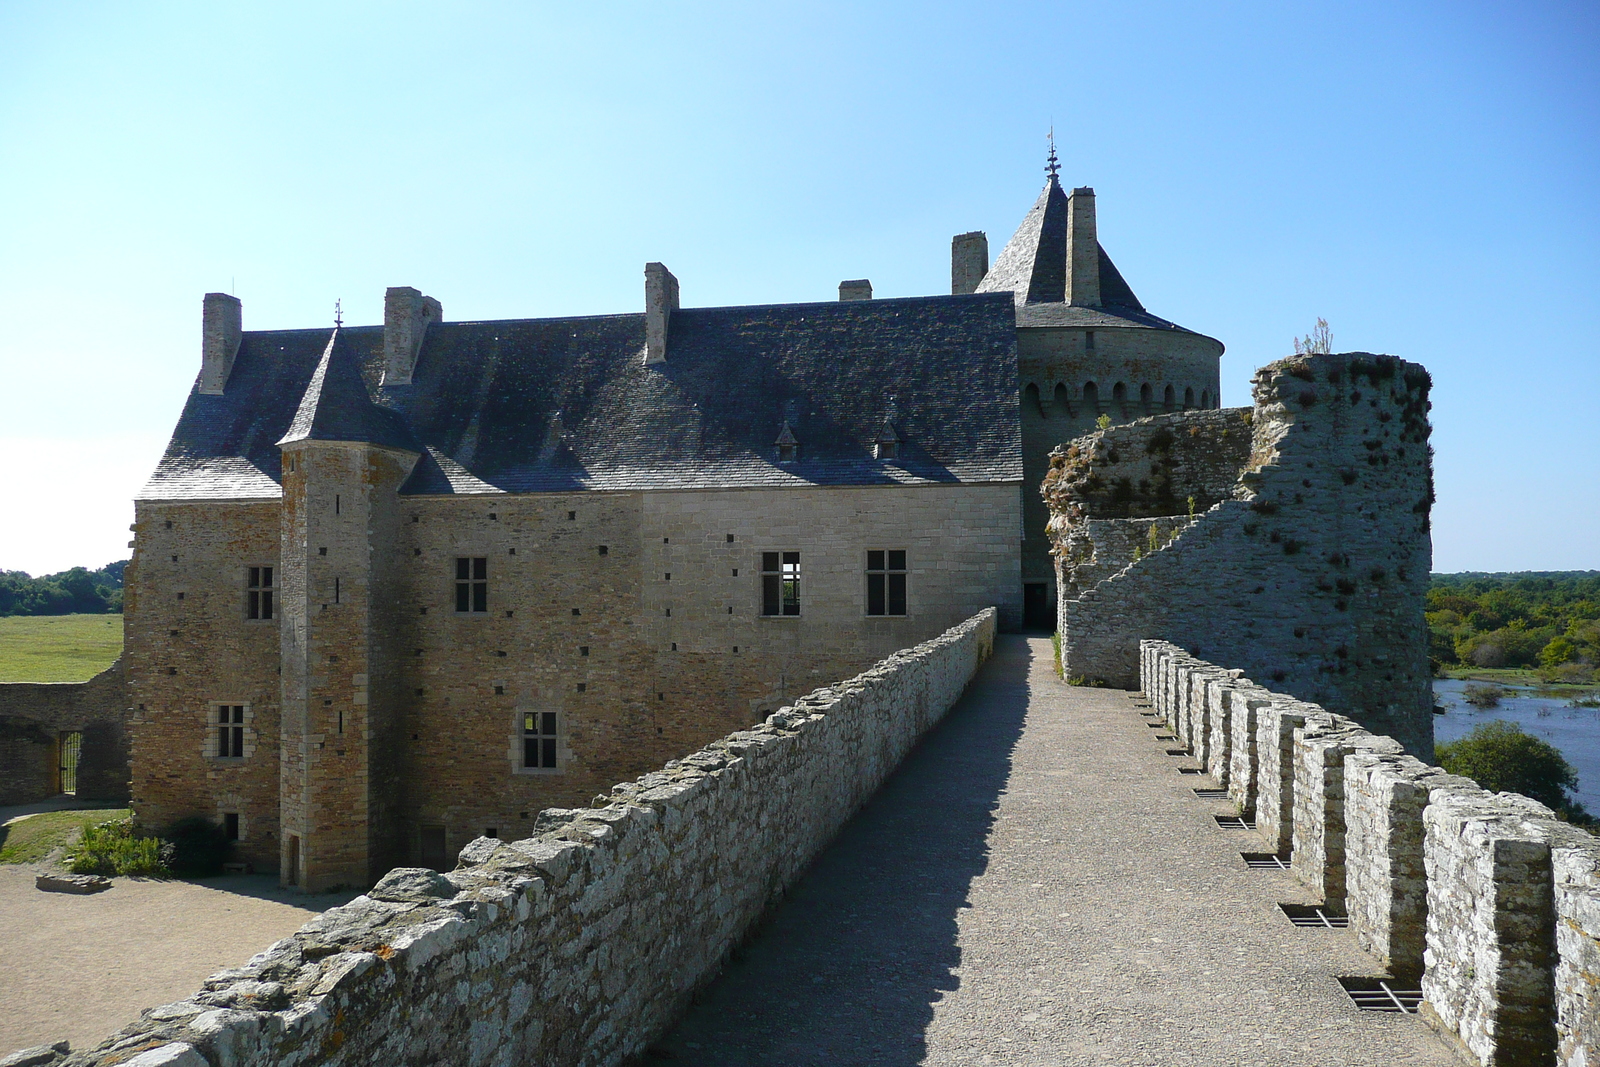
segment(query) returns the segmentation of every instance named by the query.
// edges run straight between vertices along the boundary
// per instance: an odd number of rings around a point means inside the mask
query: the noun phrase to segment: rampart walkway
[[[1248,870],[1239,853],[1262,850],[1256,833],[1218,828],[1212,815],[1232,813],[1227,802],[1198,799],[1193,790],[1210,780],[1177,772],[1191,760],[1169,757],[1128,693],[1068,687],[1053,676],[1049,639],[1005,637],[962,701],[839,836],[764,928],[652,1056],[685,1064],[772,1064],[1243,1065],[1455,1065],[1451,1052],[1415,1017],[1358,1012],[1333,976],[1379,973],[1346,932],[1295,928],[1277,907],[1279,902],[1316,902],[1288,872]]]

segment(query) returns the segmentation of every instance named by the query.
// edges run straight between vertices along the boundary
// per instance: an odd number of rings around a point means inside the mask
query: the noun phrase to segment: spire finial
[[[335,320],[336,328],[342,328],[342,301],[336,298],[335,307]]]
[[[1050,180],[1054,182],[1058,180],[1059,166],[1053,134],[1053,123],[1048,133],[1049,152],[1046,170]]]

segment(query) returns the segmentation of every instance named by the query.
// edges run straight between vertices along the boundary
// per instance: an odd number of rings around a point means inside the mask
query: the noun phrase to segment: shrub
[[[1436,747],[1436,757],[1445,771],[1474,779],[1485,789],[1495,792],[1507,791],[1523,794],[1569,816],[1584,817],[1583,807],[1567,797],[1566,791],[1578,787],[1576,772],[1557,749],[1546,742],[1525,733],[1514,723],[1494,721],[1479,725],[1466,737]]]
[[[174,873],[189,876],[202,876],[220,873],[231,849],[224,827],[201,816],[192,816],[177,821],[166,831],[165,838],[173,846],[169,865]]]
[[[70,851],[69,870],[78,874],[167,876],[170,872],[166,862],[168,850],[157,838],[136,836],[131,819],[123,819],[84,827],[80,840]]]
[[[1463,698],[1465,702],[1477,708],[1484,709],[1496,707],[1506,695],[1506,690],[1500,686],[1496,685],[1469,684],[1463,688]]]

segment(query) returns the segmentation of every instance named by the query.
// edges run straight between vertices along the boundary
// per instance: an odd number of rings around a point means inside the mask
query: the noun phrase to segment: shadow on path
[[[645,1056],[645,1063],[742,1064],[917,1064],[926,1054],[925,1034],[940,996],[958,987],[957,913],[969,905],[969,885],[988,867],[988,835],[1011,770],[1011,756],[1028,710],[1030,649],[1022,636],[1001,635],[990,658],[960,701],[845,828],[680,1023]]]

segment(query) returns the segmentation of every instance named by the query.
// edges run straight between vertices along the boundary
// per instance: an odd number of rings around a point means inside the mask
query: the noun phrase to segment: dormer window
[[[898,458],[898,441],[876,441],[874,448],[874,454],[876,459],[893,459]]]
[[[785,419],[775,442],[777,450],[777,456],[779,464],[796,462],[799,458],[799,443],[790,426],[788,419]]]

